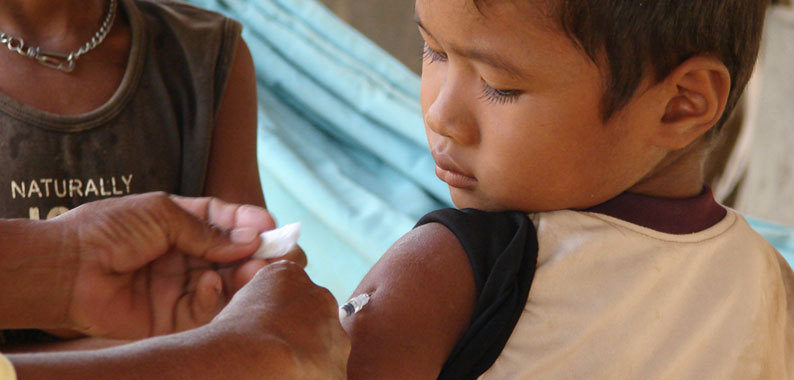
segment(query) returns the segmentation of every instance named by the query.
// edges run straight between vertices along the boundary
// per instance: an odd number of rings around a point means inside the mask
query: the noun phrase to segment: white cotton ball
[[[252,257],[262,259],[277,258],[285,255],[295,247],[301,231],[301,222],[295,222],[276,229],[264,232],[260,236],[262,241],[260,246]]]

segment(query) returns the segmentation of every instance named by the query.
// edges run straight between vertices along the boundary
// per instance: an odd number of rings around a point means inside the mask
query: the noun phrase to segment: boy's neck
[[[702,192],[704,181],[703,167],[706,149],[703,137],[696,142],[681,150],[671,152],[664,158],[642,179],[627,190],[628,192],[662,198],[687,198],[696,196]]]
[[[712,192],[708,186],[703,186],[699,195],[693,197],[678,199],[665,199],[630,193],[624,193],[606,202],[590,208],[583,211],[593,212],[606,215],[640,226],[664,233],[673,234],[692,234],[708,229],[723,220],[727,213],[726,209],[714,200]]]

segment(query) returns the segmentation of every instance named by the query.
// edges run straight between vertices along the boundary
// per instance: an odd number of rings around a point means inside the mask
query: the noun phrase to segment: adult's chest
[[[18,217],[38,219],[53,217],[82,203],[114,196],[157,190],[179,193],[183,149],[178,128],[173,120],[174,116],[145,112],[145,104],[139,104],[98,126],[84,130],[65,131],[33,125],[32,121],[22,121],[6,115],[0,115],[0,216],[6,218]]]

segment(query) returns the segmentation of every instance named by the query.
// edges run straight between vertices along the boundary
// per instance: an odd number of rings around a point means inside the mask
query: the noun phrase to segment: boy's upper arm
[[[417,227],[395,243],[367,274],[354,294],[371,293],[370,303],[358,313],[347,318],[343,325],[352,338],[352,350],[348,367],[349,379],[435,379],[453,348],[469,324],[476,300],[475,282],[469,260],[463,248],[452,232],[438,222]]]
[[[256,78],[252,57],[246,44],[240,38],[235,54],[216,117],[212,140],[204,191],[204,195],[214,196],[229,202],[265,206],[258,172],[256,148],[257,140],[257,123]]]

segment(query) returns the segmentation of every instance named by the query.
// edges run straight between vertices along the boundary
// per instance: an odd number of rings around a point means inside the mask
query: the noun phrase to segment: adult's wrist
[[[298,354],[289,343],[267,330],[289,328],[284,326],[268,326],[257,331],[246,331],[252,325],[233,320],[226,321],[215,321],[209,324],[187,332],[193,336],[197,347],[204,347],[187,354],[186,360],[191,361],[203,355],[209,354],[210,358],[225,363],[223,377],[238,379],[303,379],[301,365]]]
[[[4,305],[0,312],[0,328],[59,328],[70,327],[68,319],[69,300],[77,269],[77,255],[75,242],[69,235],[67,225],[53,221],[41,221],[21,219],[0,220],[0,288],[7,290],[0,293],[0,304]]]

